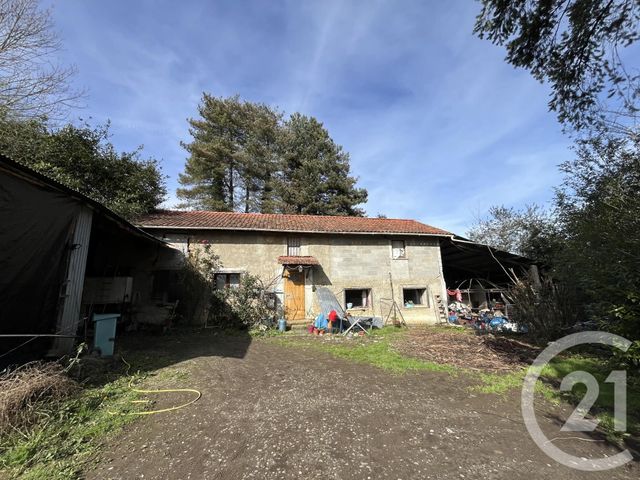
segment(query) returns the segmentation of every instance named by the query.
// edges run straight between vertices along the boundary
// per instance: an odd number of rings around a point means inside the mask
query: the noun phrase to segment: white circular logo
[[[566,336],[551,344],[539,354],[527,371],[521,394],[521,407],[524,423],[530,435],[539,448],[554,460],[568,467],[584,471],[600,471],[612,469],[625,464],[634,458],[627,449],[611,457],[596,459],[586,459],[569,454],[554,445],[541,430],[536,418],[534,408],[534,395],[536,383],[544,367],[558,354],[574,346],[586,344],[599,344],[613,347],[625,352],[633,343],[623,337],[605,332],[590,331],[577,333]],[[593,431],[599,423],[585,419],[585,415],[599,396],[599,388],[597,380],[589,372],[577,371],[569,374],[561,382],[561,390],[570,391],[575,382],[586,384],[587,392],[575,410],[560,431]],[[615,430],[626,431],[626,371],[612,371],[605,381],[614,383],[615,398],[614,417]]]

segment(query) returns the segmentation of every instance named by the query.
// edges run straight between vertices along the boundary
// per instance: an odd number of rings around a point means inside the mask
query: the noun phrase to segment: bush
[[[527,280],[518,281],[509,291],[509,297],[514,302],[517,322],[527,326],[530,332],[540,339],[553,339],[561,336],[584,316],[575,290],[564,284],[557,284],[546,278],[540,286],[535,286]]]
[[[275,295],[269,292],[259,277],[249,274],[242,274],[238,287],[226,288],[213,291],[211,297],[211,306],[209,315],[210,323],[224,327],[248,329],[262,325],[269,327],[274,325],[276,313],[276,304]]]
[[[240,276],[240,284],[236,287],[217,289],[215,279],[215,275],[222,267],[219,257],[212,251],[211,245],[205,244],[201,246],[197,246],[191,251],[183,269],[181,281],[183,292],[181,302],[183,315],[192,318],[196,317],[206,309],[207,324],[228,328],[250,329],[261,325],[269,327],[273,326],[275,320],[277,300],[274,293],[270,292],[273,283],[267,285],[257,276],[245,273]]]

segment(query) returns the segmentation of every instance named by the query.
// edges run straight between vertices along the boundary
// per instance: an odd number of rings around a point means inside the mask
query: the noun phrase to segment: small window
[[[406,258],[406,254],[405,243],[403,240],[395,240],[393,241],[392,242],[392,258],[395,259],[399,259]]]
[[[215,276],[215,283],[217,289],[231,288],[235,288],[239,287],[240,283],[240,273],[216,273]]]
[[[287,240],[287,256],[300,256],[301,254],[301,241],[299,237],[289,237]]]
[[[368,308],[372,305],[371,298],[371,289],[345,289],[345,306],[347,309],[352,308]]]
[[[403,302],[404,306],[409,308],[415,305],[423,305],[428,306],[428,298],[426,294],[426,288],[403,288]]]

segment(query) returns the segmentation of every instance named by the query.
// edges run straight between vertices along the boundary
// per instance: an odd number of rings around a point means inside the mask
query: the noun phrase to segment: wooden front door
[[[285,319],[289,321],[304,320],[305,318],[305,287],[304,272],[300,272],[293,270],[295,271],[287,271],[288,275],[285,279],[285,300],[284,304],[285,310]]]

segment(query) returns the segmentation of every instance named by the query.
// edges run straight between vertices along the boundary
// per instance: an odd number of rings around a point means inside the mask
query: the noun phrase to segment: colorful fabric
[[[327,319],[323,313],[321,313],[316,317],[314,325],[316,329],[326,330],[328,326],[328,322]]]
[[[450,296],[455,296],[457,302],[462,302],[462,294],[460,290],[461,289],[451,290],[447,289],[447,294]]]

